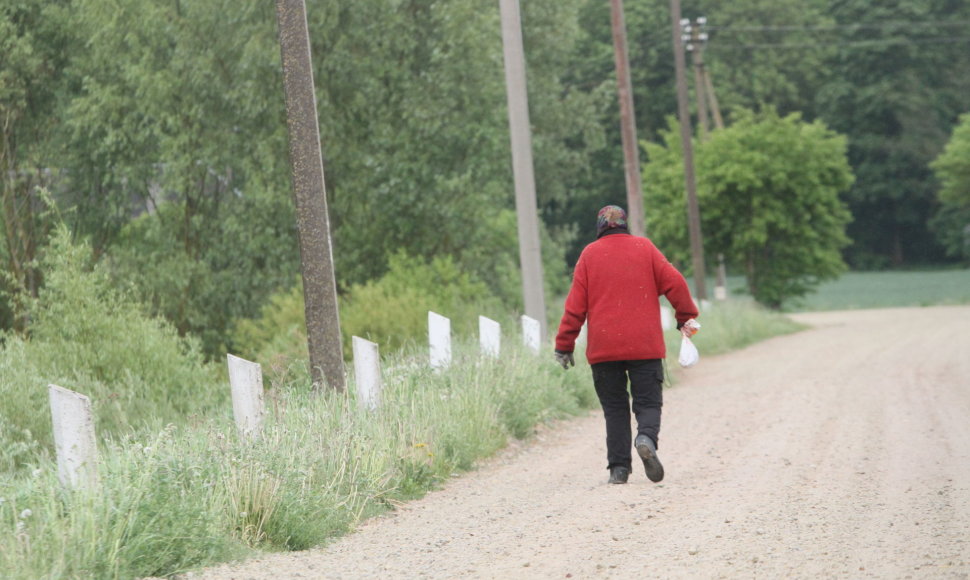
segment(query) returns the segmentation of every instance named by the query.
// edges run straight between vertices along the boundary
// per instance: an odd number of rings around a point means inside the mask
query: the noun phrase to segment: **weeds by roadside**
[[[278,367],[269,396],[270,414],[261,437],[251,444],[240,441],[224,411],[190,424],[172,425],[155,434],[115,435],[101,443],[100,488],[93,493],[61,491],[49,452],[31,453],[26,466],[0,475],[0,571],[11,580],[43,578],[131,578],[171,575],[202,566],[242,557],[257,550],[299,550],[318,545],[353,528],[359,521],[423,494],[503,447],[510,437],[528,438],[536,424],[583,413],[597,405],[587,367],[583,363],[566,373],[547,356],[535,356],[507,337],[501,359],[482,358],[475,344],[457,345],[454,365],[441,372],[428,368],[425,352],[413,352],[385,359],[383,405],[375,413],[358,407],[352,383],[346,393],[308,394],[305,368],[298,364]],[[704,313],[704,338],[697,340],[704,356],[798,328],[780,317],[740,302],[718,306]]]

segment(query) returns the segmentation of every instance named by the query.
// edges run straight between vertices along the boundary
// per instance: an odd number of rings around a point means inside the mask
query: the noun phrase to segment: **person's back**
[[[631,469],[631,400],[638,427],[635,444],[649,479],[655,482],[663,480],[664,471],[656,452],[659,433],[662,403],[663,363],[666,351],[661,322],[659,296],[666,296],[674,308],[679,329],[698,314],[685,280],[649,239],[628,234],[625,211],[617,206],[605,206],[597,214],[597,240],[585,247],[577,263],[556,340],[556,358],[565,369],[574,364],[573,353],[576,339],[583,324],[587,324],[587,359],[592,369],[594,386],[604,412],[607,434],[607,457],[611,483],[626,483]]]
[[[661,359],[665,357],[666,351],[662,333],[659,296],[666,295],[672,303],[684,305],[681,315],[685,320],[696,314],[687,289],[682,277],[650,240],[620,231],[605,235],[584,248],[576,267],[573,282],[584,286],[571,294],[565,306],[566,313],[572,323],[563,336],[564,342],[556,346],[567,348],[572,329],[581,327],[584,312],[588,328],[587,360],[592,364],[612,360]]]

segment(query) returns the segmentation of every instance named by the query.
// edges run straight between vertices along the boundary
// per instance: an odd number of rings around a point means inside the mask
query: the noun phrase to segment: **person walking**
[[[585,247],[578,260],[555,342],[555,358],[566,369],[575,365],[573,354],[577,337],[584,322],[588,325],[586,355],[592,369],[593,383],[605,417],[609,484],[627,483],[631,470],[631,409],[638,425],[634,444],[650,481],[659,482],[664,478],[664,470],[657,453],[662,408],[663,362],[666,352],[661,319],[659,296],[665,296],[674,308],[677,328],[687,335],[696,332],[693,320],[699,314],[684,277],[647,238],[628,233],[625,210],[615,204],[599,209],[596,223],[597,239]]]

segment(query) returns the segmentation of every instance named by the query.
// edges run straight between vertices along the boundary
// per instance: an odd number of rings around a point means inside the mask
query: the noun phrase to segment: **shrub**
[[[387,355],[403,348],[427,342],[427,312],[434,311],[451,319],[453,335],[477,336],[478,315],[486,315],[501,321],[504,308],[498,299],[492,297],[486,285],[459,269],[450,257],[440,257],[427,262],[398,252],[391,258],[389,271],[378,280],[352,286],[340,299],[340,317],[344,354],[349,361],[352,357],[351,336],[357,336],[379,343],[382,354]],[[306,334],[302,284],[276,294],[262,310],[259,319],[239,321],[235,342],[239,344],[243,355],[285,365],[288,360],[306,358]]]
[[[182,337],[165,321],[145,315],[138,304],[112,289],[108,278],[100,268],[90,269],[91,251],[84,243],[72,243],[69,232],[63,226],[55,232],[40,266],[47,282],[30,310],[30,337],[6,336],[0,360],[0,407],[5,418],[0,427],[3,445],[25,450],[36,443],[48,449],[52,443],[47,388],[51,382],[82,393],[92,398],[99,434],[119,433],[140,425],[184,422],[191,415],[202,413],[214,406],[224,407],[229,389],[215,384],[213,368],[206,366],[196,343]],[[0,459],[7,470],[25,459],[19,453],[7,451]]]
[[[344,332],[345,345],[349,344],[349,336],[356,335],[377,343],[390,352],[410,343],[425,343],[427,334],[427,314],[430,309],[451,319],[453,334],[477,334],[478,315],[494,316],[503,311],[502,306],[496,299],[492,299],[485,284],[460,271],[450,257],[437,257],[428,262],[398,253],[390,258],[388,273],[380,279],[351,287],[342,303],[341,322]]]

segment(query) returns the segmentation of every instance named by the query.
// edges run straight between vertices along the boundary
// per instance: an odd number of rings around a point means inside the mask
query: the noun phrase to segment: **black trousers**
[[[631,469],[631,452],[632,442],[630,413],[632,396],[632,410],[637,422],[637,434],[648,435],[657,445],[661,419],[663,374],[663,362],[660,358],[646,360],[610,361],[591,365],[594,385],[603,410],[605,419],[608,468],[621,465]]]

